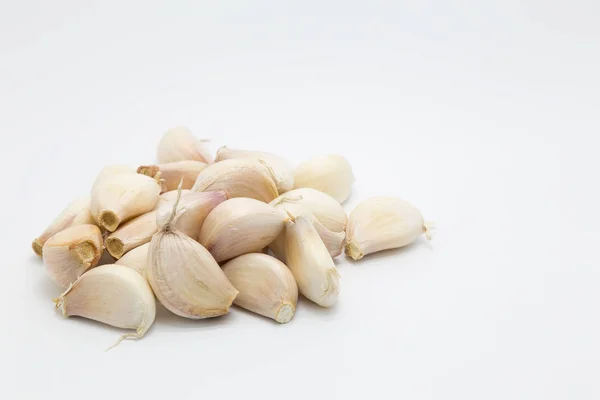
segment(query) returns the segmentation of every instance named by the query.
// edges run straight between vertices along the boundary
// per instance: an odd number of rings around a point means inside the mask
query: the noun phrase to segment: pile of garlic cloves
[[[204,140],[197,139],[187,128],[177,127],[166,132],[158,144],[156,162],[138,166],[114,165],[104,167],[92,181],[89,194],[71,202],[32,243],[33,251],[41,257],[50,277],[63,291],[52,301],[65,317],[79,316],[128,330],[119,340],[142,338],[156,319],[156,300],[175,315],[192,319],[212,318],[227,314],[232,304],[284,324],[294,319],[299,294],[322,307],[333,307],[339,299],[341,278],[333,259],[342,255],[358,260],[372,253],[406,246],[421,236],[431,239],[431,228],[416,207],[399,198],[379,197],[366,199],[347,215],[342,205],[352,191],[354,176],[350,163],[341,155],[320,155],[294,166],[286,160],[272,153],[223,147],[213,157]],[[101,259],[111,262],[102,266]]]

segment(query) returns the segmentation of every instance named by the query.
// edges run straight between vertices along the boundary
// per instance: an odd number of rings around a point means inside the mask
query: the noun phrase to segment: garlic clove
[[[142,245],[151,241],[153,235],[159,231],[156,222],[157,210],[154,210],[137,217],[123,224],[106,238],[106,248],[112,257],[118,260],[126,253]]]
[[[280,261],[268,255],[260,253],[250,253],[238,257],[226,263],[222,268],[226,276],[239,293],[233,303],[239,306],[253,312],[273,319],[280,323],[287,323],[293,318],[297,304],[298,290],[294,277],[288,268]]]
[[[178,195],[178,190],[173,190],[162,193],[159,198],[159,205],[156,207],[159,207],[169,202],[174,201],[177,199]],[[193,192],[190,190],[182,189],[181,192],[182,197]]]
[[[157,223],[160,230],[152,239],[149,250],[146,274],[156,296],[165,307],[176,315],[193,319],[199,319],[219,316],[227,313],[238,292],[231,284],[211,254],[200,244],[173,227],[173,220],[175,219],[178,202],[176,202],[171,213],[167,219],[158,218]]]
[[[91,199],[91,213],[100,226],[111,232],[115,231],[120,224],[135,217],[153,210],[158,202],[161,186],[156,180],[141,174],[133,173],[135,174],[122,174],[112,175],[104,179],[93,188]]]
[[[69,227],[74,226],[88,224],[96,224],[90,212],[90,196],[78,199],[77,199],[69,204],[52,222],[44,231],[41,235],[34,239],[32,243],[32,248],[37,255],[41,257],[42,256],[43,246],[48,239],[57,233]]]
[[[119,328],[135,330],[135,333],[124,334],[113,347],[120,343],[124,339],[137,339],[142,338],[154,321],[156,312],[155,300],[151,288],[144,278],[132,269],[121,265],[113,265],[109,264],[97,267],[85,273],[78,279],[60,296],[54,300],[57,309],[60,309],[65,317],[77,316],[93,320]]]
[[[270,202],[278,196],[278,192],[273,179],[273,172],[266,162],[249,159],[233,159],[222,161],[209,166],[200,173],[191,191],[203,192],[219,190],[226,191],[228,198],[245,197],[250,198],[266,202]]]
[[[92,186],[94,187],[101,182],[107,178],[117,175],[126,174],[135,174],[136,172],[135,168],[127,165],[118,164],[114,165],[105,166],[100,172],[97,176]]]
[[[338,155],[327,155],[315,157],[298,165],[295,171],[295,188],[312,188],[321,191],[330,195],[340,203],[342,203],[349,197],[355,179],[349,162],[342,156]]]
[[[59,232],[46,241],[43,248],[43,261],[47,270],[54,281],[61,286],[65,287],[76,280],[87,270],[97,265],[101,257],[103,250],[103,245],[102,234],[100,230],[97,226],[91,224],[73,226]]]
[[[424,222],[421,212],[414,206],[398,198],[390,197],[376,197],[364,201],[355,208],[350,215],[347,227],[345,253],[355,260],[359,260],[365,255],[388,249],[403,247],[411,243],[424,233],[430,238],[428,226]]]
[[[148,251],[151,243],[146,243],[129,251],[116,261],[115,264],[125,266],[133,269],[145,277],[146,271],[145,273],[148,257]]]
[[[183,179],[183,189],[191,189],[194,184],[199,173],[208,166],[207,164],[199,161],[187,160],[174,162],[169,163],[145,166],[140,166],[137,170],[138,173],[146,175],[153,178],[159,174],[162,187],[162,192],[167,192],[177,189],[180,180]]]
[[[233,198],[220,204],[208,215],[200,232],[199,242],[209,250],[217,262],[225,261],[243,254],[258,252],[271,243],[283,230],[285,217],[282,212],[278,211],[274,207],[254,199],[246,198]]]
[[[163,136],[159,143],[157,151],[157,160],[161,164],[187,160],[199,161],[208,164],[212,163],[212,157],[204,144],[204,140],[199,140],[192,134],[188,128],[184,127],[177,127],[168,130]]]
[[[294,187],[294,171],[288,161],[281,157],[275,154],[266,152],[247,150],[233,149],[226,147],[221,147],[217,152],[215,162],[231,159],[240,159],[247,158],[266,161],[272,168],[274,175],[274,180],[279,193],[284,193],[293,189]]]

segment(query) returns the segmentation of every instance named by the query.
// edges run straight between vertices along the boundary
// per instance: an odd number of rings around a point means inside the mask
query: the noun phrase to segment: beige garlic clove
[[[231,159],[240,159],[247,158],[266,161],[271,167],[273,171],[273,176],[277,189],[280,194],[292,190],[294,187],[294,170],[288,162],[287,160],[275,154],[266,152],[248,150],[234,149],[226,147],[221,147],[217,152],[215,162]]]
[[[265,202],[270,202],[278,196],[278,192],[274,182],[272,170],[266,162],[249,159],[232,159],[222,161],[209,166],[200,173],[192,189],[193,191],[202,192],[220,190],[225,191],[229,198],[245,197],[254,199]]]
[[[208,215],[200,232],[199,242],[209,250],[217,262],[225,261],[243,254],[258,252],[275,240],[283,230],[285,217],[283,213],[273,207],[260,201],[248,198],[233,198],[220,204]]]
[[[199,161],[187,160],[156,165],[140,166],[137,170],[138,173],[146,175],[153,178],[158,176],[161,182],[162,188],[162,193],[175,190],[178,186],[181,179],[183,179],[183,189],[191,189],[194,184],[199,173],[208,166],[207,164]]]
[[[288,268],[280,261],[268,255],[260,253],[250,253],[238,257],[226,263],[222,268],[228,279],[239,292],[233,303],[252,312],[274,319],[280,323],[287,323],[293,318],[297,304],[298,290],[294,277]]]
[[[63,287],[67,286],[76,280],[87,270],[97,265],[101,257],[103,250],[103,246],[102,233],[98,227],[90,224],[73,226],[59,232],[46,241],[43,248],[43,261],[49,274],[56,283]]]
[[[174,201],[177,199],[178,195],[178,190],[173,190],[162,193],[159,198],[159,203],[157,207],[159,207],[169,202]],[[182,189],[181,191],[181,195],[182,197],[193,192],[190,190]]]
[[[153,210],[137,217],[121,225],[112,233],[106,239],[106,248],[112,257],[118,260],[126,253],[142,245],[151,241],[153,235],[158,232],[156,222],[157,210]]]
[[[103,181],[107,178],[117,175],[128,174],[135,174],[136,172],[135,168],[127,165],[118,164],[114,165],[105,166],[100,172],[97,176],[92,186],[92,188]]]
[[[295,188],[312,188],[328,194],[342,204],[349,196],[355,179],[350,164],[343,156],[337,155],[324,155],[315,157],[298,165],[295,171]]]
[[[90,212],[90,196],[78,199],[72,202],[63,210],[61,212],[44,231],[40,236],[33,240],[32,244],[32,248],[37,255],[41,257],[42,256],[43,246],[48,239],[59,232],[69,227],[74,226],[88,224],[96,224]]]
[[[170,215],[160,215],[157,222],[160,229],[151,241],[148,256],[148,263],[146,271],[147,277],[157,298],[170,311],[180,316],[193,319],[199,319],[219,316],[227,313],[238,292],[231,284],[211,254],[200,244],[173,227],[173,221],[176,216],[177,202]]]
[[[430,238],[429,227],[425,224],[421,212],[415,207],[399,198],[389,197],[379,197],[366,200],[359,204],[350,215],[347,227],[345,253],[355,260],[358,260],[369,254],[384,250],[406,246],[423,234]]]
[[[146,273],[146,268],[148,257],[148,251],[151,243],[146,243],[127,252],[119,259],[114,264],[126,266],[133,269],[145,277]]]
[[[110,176],[103,180],[93,188],[91,199],[91,213],[100,226],[111,232],[115,231],[120,224],[138,216],[153,210],[158,203],[161,186],[156,180],[141,174],[133,173],[135,174],[119,174]]]
[[[205,140],[197,139],[187,127],[177,127],[168,130],[163,136],[159,143],[157,151],[157,160],[161,164],[187,160],[199,161],[208,164],[212,163],[212,156],[204,144]]]
[[[136,332],[123,335],[113,347],[120,343],[124,339],[138,339],[143,337],[154,321],[156,312],[155,300],[151,288],[145,279],[132,269],[121,265],[109,265],[97,267],[85,273],[76,281],[60,296],[54,300],[57,309],[60,309],[65,317],[76,316],[82,317],[123,329],[132,329]]]
[[[286,263],[294,276],[300,292],[310,300],[323,307],[332,307],[337,301],[339,290],[339,274],[329,253],[313,225],[303,216],[298,216],[286,220]]]

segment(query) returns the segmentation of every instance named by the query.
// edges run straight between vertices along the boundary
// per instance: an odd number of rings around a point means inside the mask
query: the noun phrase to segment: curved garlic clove
[[[191,189],[194,184],[199,173],[208,166],[207,164],[199,161],[189,160],[154,165],[144,166],[140,166],[137,170],[138,173],[154,178],[158,176],[161,182],[162,188],[162,192],[166,192],[176,190],[182,178],[183,180],[183,189]]]
[[[250,253],[238,257],[228,262],[221,268],[231,283],[240,292],[233,303],[252,312],[274,319],[280,323],[286,323],[291,320],[295,312],[298,295],[298,289],[294,277],[288,268],[280,261],[268,255],[260,253]]]
[[[135,168],[127,165],[116,164],[118,165],[113,165],[105,166],[100,172],[97,176],[92,186],[92,188],[107,178],[117,175],[126,174],[135,174],[136,172]]]
[[[312,188],[321,191],[330,195],[340,203],[342,203],[349,197],[355,179],[350,165],[344,157],[339,155],[327,155],[315,157],[298,165],[295,171],[295,188]]]
[[[249,159],[233,159],[222,161],[209,166],[200,173],[191,191],[202,192],[220,190],[225,191],[229,198],[246,197],[266,202],[270,202],[278,196],[278,192],[273,179],[273,175],[270,168],[266,162]]]
[[[162,193],[159,198],[159,205],[156,207],[160,207],[165,204],[169,202],[175,202],[178,196],[178,190],[173,190]],[[188,193],[192,193],[192,191],[188,189],[182,189],[181,191],[181,195],[182,197],[188,194]]]
[[[59,232],[69,227],[74,226],[88,224],[96,224],[90,212],[90,196],[72,201],[52,222],[44,231],[41,235],[34,239],[32,243],[32,248],[37,255],[41,257],[42,256],[43,246],[48,239]]]
[[[146,275],[146,268],[148,257],[148,251],[151,243],[146,243],[142,245],[131,250],[126,253],[119,259],[114,264],[126,266],[133,269],[145,277]]]
[[[212,156],[201,140],[197,139],[187,127],[177,127],[168,130],[163,136],[159,143],[157,151],[157,159],[160,164],[168,163],[187,160],[191,160],[198,161],[209,164],[212,162]]]
[[[217,262],[225,261],[243,254],[258,252],[275,240],[283,230],[285,217],[282,212],[278,211],[274,207],[254,199],[246,198],[233,198],[220,204],[208,215],[200,232],[199,242],[209,250]]]
[[[174,228],[172,224],[176,214],[177,201],[171,213],[167,219],[161,218],[157,220],[160,230],[153,238],[150,244],[146,274],[156,296],[167,309],[180,316],[193,319],[199,319],[219,316],[227,313],[238,292],[231,284],[211,254],[200,244]]]
[[[112,233],[106,239],[106,248],[112,257],[118,260],[126,253],[142,245],[151,241],[153,235],[159,231],[156,222],[157,210],[153,210],[137,217],[121,225]]]
[[[60,309],[65,317],[79,316],[123,329],[132,329],[136,332],[123,335],[113,347],[125,339],[137,339],[142,338],[154,321],[156,311],[155,300],[151,288],[142,276],[130,268],[120,265],[113,265],[109,264],[97,267],[85,273],[66,290],[61,296],[54,300],[56,308]]]
[[[247,150],[233,149],[223,146],[217,152],[215,162],[231,159],[240,159],[247,158],[266,161],[271,167],[273,171],[274,179],[277,189],[279,193],[284,193],[293,189],[294,187],[294,171],[288,161],[281,157],[275,154],[266,152]]]
[[[329,253],[312,224],[303,216],[299,216],[286,220],[286,256],[287,264],[295,278],[300,292],[310,300],[324,307],[332,307],[337,301],[339,290],[339,274]]]
[[[150,211],[154,209],[158,201],[161,188],[160,184],[155,180],[147,176],[135,173],[136,174],[121,174],[109,176],[93,188],[91,199],[91,213],[100,226],[111,232],[115,231],[121,223]]]
[[[406,246],[424,233],[429,237],[428,228],[425,224],[421,212],[415,207],[399,198],[389,197],[379,197],[366,200],[359,204],[350,215],[347,227],[347,233],[345,253],[355,260],[359,260],[365,255],[384,250]]]
[[[103,245],[102,234],[99,227],[89,224],[70,227],[56,234],[46,241],[43,248],[43,261],[47,270],[54,281],[64,288],[76,280],[87,270],[97,265],[101,257],[103,250]]]

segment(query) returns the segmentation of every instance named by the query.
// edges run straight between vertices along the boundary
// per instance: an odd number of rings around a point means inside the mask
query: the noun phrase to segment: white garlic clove
[[[225,261],[243,254],[258,252],[271,243],[283,231],[285,215],[273,207],[260,201],[248,198],[233,198],[220,204],[208,215],[200,232],[199,242],[209,250],[217,262]]]
[[[56,283],[63,287],[67,286],[76,280],[87,270],[97,265],[101,257],[103,250],[103,245],[102,234],[100,230],[97,226],[91,224],[73,226],[59,232],[46,241],[43,248],[43,261],[49,274]]]
[[[61,296],[54,300],[56,308],[60,309],[65,317],[77,316],[93,320],[119,328],[135,330],[135,333],[124,334],[113,347],[125,339],[137,339],[142,338],[154,321],[156,311],[155,300],[150,287],[144,278],[132,269],[119,265],[103,265],[86,272],[65,291]]]
[[[340,203],[342,203],[349,197],[355,179],[349,162],[342,156],[338,155],[327,155],[315,157],[298,165],[295,171],[295,188],[312,188],[321,191],[330,195]]]
[[[159,176],[163,193],[177,189],[179,183],[183,178],[183,189],[191,189],[194,184],[199,173],[208,166],[207,164],[199,161],[187,160],[156,165],[140,166],[137,170],[137,172],[153,178]]]
[[[217,152],[215,162],[231,159],[240,159],[247,158],[266,161],[271,167],[273,171],[275,184],[279,193],[284,193],[293,189],[294,187],[294,171],[290,164],[283,158],[275,154],[266,152],[247,150],[233,149],[226,147],[221,147]]]
[[[37,255],[41,257],[42,256],[43,246],[48,239],[59,232],[69,227],[74,226],[88,224],[95,224],[95,221],[90,212],[90,196],[72,201],[52,222],[44,231],[40,236],[33,240],[32,244],[32,248]]]
[[[322,307],[332,307],[337,301],[339,290],[339,274],[329,253],[313,225],[303,216],[295,216],[286,221],[286,242],[285,247],[287,264],[294,276],[301,294]]]
[[[298,289],[294,277],[288,268],[280,261],[268,255],[260,253],[250,253],[238,257],[226,263],[222,268],[228,279],[239,292],[233,303],[252,312],[274,319],[280,323],[287,323],[292,319],[295,312],[298,295]]]
[[[163,136],[159,143],[157,151],[157,159],[160,164],[188,160],[198,161],[209,164],[212,162],[212,157],[203,142],[206,142],[198,139],[185,127],[177,127],[168,130]]]
[[[156,180],[141,174],[133,173],[135,174],[120,174],[110,176],[104,179],[93,188],[91,199],[91,213],[100,226],[111,232],[115,231],[120,224],[138,216],[153,210],[158,202],[161,186]]]
[[[245,197],[254,199],[268,203],[278,196],[278,192],[274,182],[272,170],[265,161],[249,159],[233,159],[222,161],[209,166],[200,173],[191,191],[202,192],[220,190],[225,191],[229,198]]]
[[[92,186],[92,188],[107,178],[117,175],[126,174],[135,174],[136,172],[135,168],[127,165],[116,164],[118,165],[113,165],[105,166],[100,172],[97,176]]]
[[[350,215],[347,227],[345,253],[355,260],[359,260],[365,255],[388,249],[403,247],[411,243],[424,233],[430,238],[429,229],[424,222],[421,212],[415,207],[399,198],[389,197],[379,197],[366,200],[359,204]]]
[[[172,190],[162,193],[159,198],[159,205],[156,207],[159,207],[169,202],[175,202],[178,196],[178,190]],[[190,190],[182,189],[181,192],[182,197],[193,192]]]
[[[131,268],[139,273],[145,277],[146,273],[146,269],[148,257],[148,251],[151,243],[146,243],[127,252],[119,259],[114,264],[125,266]]]
[[[231,284],[211,254],[200,244],[173,227],[172,223],[176,216],[177,201],[168,219],[159,219],[157,223],[161,230],[154,236],[150,244],[146,274],[156,296],[167,309],[180,316],[193,319],[199,319],[219,316],[227,313],[238,292]]]
[[[156,222],[157,210],[154,210],[137,217],[121,225],[112,233],[106,239],[106,248],[112,257],[118,260],[126,253],[146,243],[149,243],[153,235],[159,231]]]

